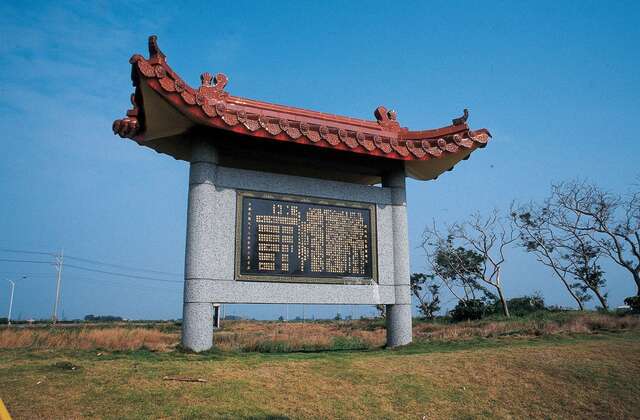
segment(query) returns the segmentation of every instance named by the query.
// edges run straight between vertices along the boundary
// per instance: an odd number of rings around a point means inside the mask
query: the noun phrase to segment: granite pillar
[[[202,272],[202,265],[214,258],[212,251],[215,247],[215,212],[217,161],[217,154],[213,145],[205,140],[194,140],[192,144],[189,181],[187,226],[185,260],[185,272],[183,314],[182,327],[182,347],[197,352],[205,351],[211,348],[213,344],[214,311],[212,303],[204,302],[198,298],[197,285]]]
[[[394,271],[395,304],[387,305],[387,347],[395,347],[409,344],[412,340],[412,324],[409,253],[408,230],[406,203],[406,188],[404,166],[386,174],[382,178],[382,186],[392,189],[392,208]]]

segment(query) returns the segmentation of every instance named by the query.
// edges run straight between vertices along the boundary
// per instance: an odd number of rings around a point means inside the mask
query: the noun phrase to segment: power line
[[[45,277],[50,277],[53,275],[50,273],[38,273],[18,272],[0,271],[1,276],[2,275],[17,276],[38,277],[42,277],[47,276]]]
[[[182,280],[173,280],[162,278],[98,269],[85,266],[65,263],[65,267],[78,270],[118,277],[125,279],[132,279],[155,282],[170,283],[166,288],[159,285],[145,285],[141,283],[105,279],[93,277],[80,279],[72,277],[72,280],[78,280],[84,283],[89,282],[101,283],[104,287],[110,284],[124,288],[128,291],[150,292],[163,290],[169,293],[176,294],[176,286],[184,284]],[[27,254],[23,256],[17,254],[15,258],[0,258],[0,262],[35,264],[43,264],[55,266],[57,273],[56,298],[52,318],[54,324],[58,319],[58,311],[61,306],[61,290],[60,286],[62,266],[62,253],[58,254],[54,253],[6,248],[0,248],[0,253]],[[67,259],[100,266],[111,267],[127,270],[151,273],[166,277],[181,277],[181,274],[114,264],[101,261],[65,255]],[[3,273],[15,275],[24,275],[34,278],[52,277],[54,274],[40,273],[19,273],[7,271]],[[28,255],[53,257],[55,261],[45,261],[28,258]]]
[[[110,263],[103,262],[101,261],[83,258],[73,256],[65,255],[65,258],[97,265],[108,266],[108,267],[119,268],[127,270],[146,272],[163,275],[170,276],[176,276],[181,277],[183,274],[162,271],[149,269],[139,268],[128,266]]]
[[[24,263],[28,263],[45,264],[54,265],[54,263],[46,261],[25,260],[16,259],[0,259],[0,262],[9,262]]]
[[[103,261],[79,257],[70,255],[65,255],[66,258],[91,264],[136,271],[146,272],[169,276],[182,277],[182,273],[169,272],[151,269],[141,268],[111,263]],[[25,250],[6,248],[1,248],[0,252],[17,253],[40,255],[44,255],[56,257],[59,256],[55,253],[49,252]],[[29,261],[20,261],[23,262],[31,262]]]
[[[100,273],[114,276],[137,279],[153,281],[173,283],[182,283],[184,281],[163,279],[151,277],[134,275],[130,275],[125,273],[120,273],[102,270],[85,267],[69,264],[65,264],[65,267],[67,267],[86,271]]]
[[[83,283],[88,281],[105,285],[114,286],[120,286],[118,287],[126,286],[126,290],[134,290],[139,291],[148,292],[156,290],[160,290],[170,292],[176,292],[176,287],[179,285],[168,285],[166,286],[153,284],[147,285],[133,284],[133,286],[129,283],[116,279],[100,279],[89,277],[84,277],[66,276],[66,279],[70,280],[73,282],[79,282]]]
[[[33,254],[36,255],[44,255],[55,256],[55,253],[38,251],[21,250],[5,248],[1,248],[3,249],[0,249],[0,252],[13,253]]]
[[[143,276],[135,274],[116,272],[81,266],[70,264],[65,264],[66,267],[92,272],[121,277],[128,278],[161,282],[176,283],[182,284],[183,280],[171,280],[157,277]],[[181,276],[180,274],[148,269],[139,268],[109,263],[101,261],[65,255],[65,258],[85,262],[91,264],[99,265],[136,271],[148,272],[166,276]],[[0,258],[0,262],[28,263],[41,264],[56,265],[55,262],[40,261],[36,260],[18,259]],[[48,255],[58,257],[56,254],[36,251],[9,249],[0,249],[3,252],[10,252],[43,255]]]

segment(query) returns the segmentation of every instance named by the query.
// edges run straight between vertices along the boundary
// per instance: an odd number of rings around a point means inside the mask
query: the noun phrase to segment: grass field
[[[369,350],[313,351],[286,353],[260,353],[241,346],[256,343],[255,333],[274,330],[274,324],[238,323],[224,332],[237,335],[229,349],[197,355],[171,349],[176,332],[170,328],[150,331],[168,335],[167,345],[157,351],[142,350],[120,351],[76,348],[82,331],[51,334],[66,334],[66,344],[58,340],[58,348],[47,348],[41,335],[39,344],[9,346],[8,335],[0,337],[0,395],[14,418],[270,418],[492,418],[496,417],[603,418],[640,418],[640,330],[637,318],[592,316],[581,318],[477,322],[450,326],[418,323],[415,328],[416,343],[398,350],[385,350],[377,347],[378,336],[384,333],[376,323],[355,325],[330,323],[305,326],[312,344],[318,328],[324,328],[348,343],[363,335],[359,342],[368,345]],[[280,334],[283,341],[285,332],[303,345],[302,331],[290,332],[285,324]],[[207,382],[183,382],[163,379],[167,377],[202,379]],[[268,351],[287,350],[274,345],[265,347]],[[265,342],[274,342],[268,333],[263,338]],[[369,345],[363,332],[371,333]]]

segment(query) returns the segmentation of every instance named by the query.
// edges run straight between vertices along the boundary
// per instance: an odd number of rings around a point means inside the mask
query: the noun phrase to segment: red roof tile
[[[491,136],[487,129],[470,130],[467,124],[468,112],[452,121],[452,125],[436,129],[417,131],[412,131],[400,126],[396,118],[396,113],[381,106],[374,111],[375,121],[352,118],[264,102],[231,95],[225,90],[228,78],[220,73],[213,77],[208,73],[201,74],[201,87],[192,88],[169,67],[163,54],[158,47],[155,35],[149,38],[149,59],[137,54],[130,59],[132,66],[132,78],[137,92],[130,97],[134,108],[128,111],[125,118],[114,121],[113,132],[123,137],[132,139],[144,145],[146,131],[141,90],[142,84],[151,89],[195,125],[208,126],[248,136],[310,145],[398,160],[411,161],[428,160],[460,153],[466,156],[474,149],[485,145]]]

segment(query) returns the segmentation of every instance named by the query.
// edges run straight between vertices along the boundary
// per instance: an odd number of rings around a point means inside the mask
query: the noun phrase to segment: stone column
[[[404,166],[382,176],[382,186],[391,188],[393,212],[392,211],[393,234],[394,272],[395,296],[395,304],[387,306],[387,347],[394,347],[409,344],[412,340],[412,320],[411,303],[408,229],[406,205],[406,190]]]
[[[215,246],[215,198],[216,190],[215,185],[217,169],[217,154],[213,145],[205,140],[194,140],[192,144],[189,183],[187,225],[185,260],[185,271],[184,294],[182,329],[182,344],[184,348],[197,352],[210,349],[213,344],[213,304],[198,299],[198,294],[197,280],[201,279],[214,257],[212,253]]]

